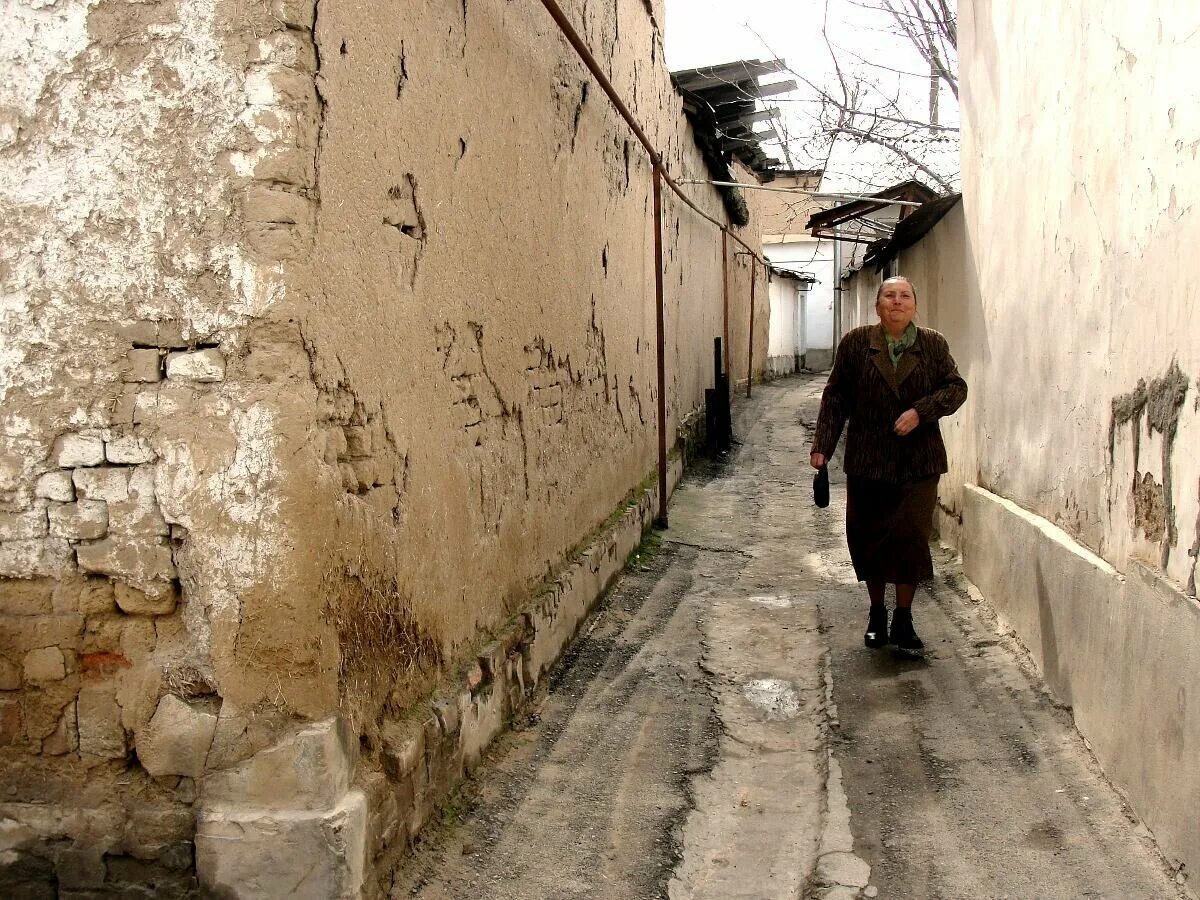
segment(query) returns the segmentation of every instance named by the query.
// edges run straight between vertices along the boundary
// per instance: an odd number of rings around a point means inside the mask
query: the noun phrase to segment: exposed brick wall
[[[332,821],[347,834],[362,820],[369,849],[326,873],[340,884],[362,882],[364,860],[393,863],[405,839],[529,693],[533,678],[552,660],[621,559],[610,539],[603,559],[577,555],[616,511],[634,541],[651,503],[623,504],[654,464],[656,387],[647,162],[538,7],[428,4],[416,12],[312,0],[132,3],[124,0],[63,0],[16,10],[15,103],[0,102],[0,276],[7,303],[0,328],[0,825],[8,843],[0,867],[0,894],[17,884],[84,893],[146,890],[179,897],[199,890],[196,863],[209,885],[265,877],[223,853],[231,833],[268,841],[281,809],[306,841]],[[667,197],[668,412],[671,435],[694,421],[708,380],[712,336],[721,331],[719,233]],[[627,0],[598,12],[569,8],[679,173],[701,165],[661,58],[661,3]],[[369,748],[317,766],[332,787],[307,807],[288,786],[262,781],[259,807],[247,808],[228,787],[311,739]],[[421,761],[394,762],[401,723],[437,721]],[[732,265],[732,333],[745,333],[747,269]],[[428,782],[411,801],[423,812],[399,825],[401,798],[421,765]],[[719,215],[720,197],[698,186],[696,200]],[[570,590],[554,580],[571,563]],[[213,826],[198,842],[197,818]]]

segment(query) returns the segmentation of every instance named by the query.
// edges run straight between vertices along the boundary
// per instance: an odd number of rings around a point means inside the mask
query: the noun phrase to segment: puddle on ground
[[[763,711],[768,721],[777,721],[795,718],[800,711],[800,697],[791,682],[778,679],[758,679],[748,682],[744,687],[744,694],[751,704]]]
[[[783,609],[792,607],[792,600],[787,595],[756,595],[747,598],[748,602],[774,609]]]

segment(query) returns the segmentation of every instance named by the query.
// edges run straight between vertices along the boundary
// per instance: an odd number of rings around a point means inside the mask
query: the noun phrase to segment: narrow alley
[[[1109,785],[1063,709],[1049,699],[1014,640],[996,632],[994,617],[968,590],[954,558],[942,551],[932,592],[918,597],[916,621],[930,651],[925,663],[862,647],[865,600],[853,576],[842,534],[843,494],[835,471],[832,505],[824,511],[813,507],[805,456],[824,378],[806,375],[765,385],[735,411],[740,445],[722,467],[693,469],[674,497],[669,530],[655,535],[587,624],[557,670],[537,710],[496,743],[482,766],[395,877],[391,896],[428,898],[852,898],[1186,898],[1146,833]]]

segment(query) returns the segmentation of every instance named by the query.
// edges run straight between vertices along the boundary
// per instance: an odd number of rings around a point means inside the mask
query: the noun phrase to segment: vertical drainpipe
[[[722,227],[721,237],[723,292],[723,343],[724,371],[729,383],[732,384],[730,373],[729,313],[728,249],[728,230]]]
[[[803,305],[804,292],[801,287],[802,282],[795,282],[793,288],[793,299],[794,303],[793,318],[794,371],[798,373],[801,368],[801,360],[804,354],[804,340]]]
[[[658,479],[659,504],[656,525],[662,529],[668,526],[667,506],[667,421],[665,359],[665,316],[662,240],[661,179],[659,166],[655,165],[653,173],[653,200],[655,279],[658,410]]]
[[[750,302],[749,329],[748,368],[747,388],[746,397],[751,397],[752,390],[755,312],[755,296],[757,261],[751,256],[751,279]]]
[[[841,251],[840,242],[835,237],[833,245],[833,295],[834,299],[833,318],[833,339],[832,343],[834,352],[840,342],[842,313],[842,293],[840,273],[841,269]]]

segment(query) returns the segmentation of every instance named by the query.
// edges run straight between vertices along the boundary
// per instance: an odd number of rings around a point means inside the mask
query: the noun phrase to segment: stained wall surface
[[[221,795],[216,776],[293,737],[301,722],[336,717],[342,738],[372,746],[384,719],[401,717],[513,616],[654,468],[656,383],[650,168],[638,145],[537,3],[422,4],[417,10],[354,2],[62,0],[15,7],[0,43],[0,66],[17,75],[0,87],[0,393],[0,728],[6,833],[15,834],[5,878],[96,888],[150,880],[183,892],[192,878],[193,803]],[[724,330],[720,233],[666,194],[664,199],[669,433],[694,422],[711,376],[711,339]],[[600,10],[575,2],[564,6],[677,175],[702,177],[705,170],[664,67],[654,4],[626,0]],[[731,242],[729,328],[734,373],[764,371],[769,301],[759,278],[753,362],[749,361],[750,264]],[[695,186],[694,200],[718,219],[724,209],[714,189]],[[360,814],[335,797],[339,816]]]
[[[989,0],[973,0],[962,7],[964,258],[951,265],[979,294],[965,293],[951,327],[968,322],[965,353],[973,358],[971,436],[959,445],[979,487],[964,508],[966,570],[1020,633],[1112,777],[1156,835],[1167,856],[1192,868],[1200,863],[1194,812],[1200,789],[1192,761],[1200,741],[1200,677],[1182,649],[1200,640],[1195,597],[1200,535],[1200,345],[1196,279],[1189,263],[1200,232],[1199,114],[1195,99],[1200,10],[1162,1],[1133,7],[1068,3],[1037,13]],[[1086,577],[1065,578],[1075,559],[1088,559]],[[1055,525],[1076,545],[1060,550]]]
[[[979,424],[992,438],[979,444],[979,483],[1060,525],[1091,550],[1120,567],[1130,555],[1145,560],[1194,596],[1200,509],[1200,456],[1188,451],[1200,438],[1197,379],[1200,375],[1200,323],[1196,316],[1198,283],[1188,263],[1200,232],[1199,113],[1195,101],[1200,10],[1166,2],[1130,7],[1073,3],[1059,5],[1044,18],[1005,4],[977,0],[965,6],[962,32],[965,128],[963,158],[967,238],[982,293],[987,359],[980,373],[986,403]]]

